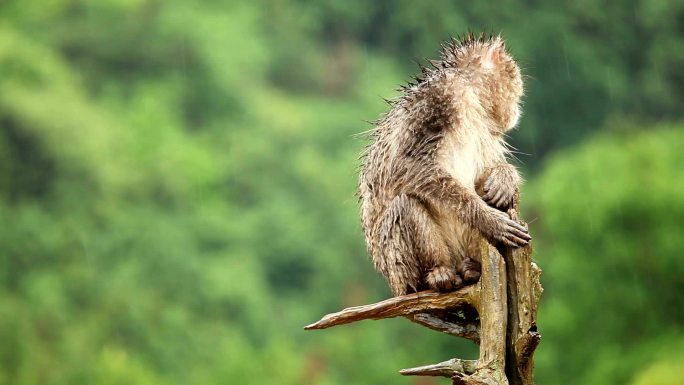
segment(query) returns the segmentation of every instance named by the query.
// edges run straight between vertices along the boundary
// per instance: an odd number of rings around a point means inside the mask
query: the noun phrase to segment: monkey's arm
[[[476,228],[488,239],[502,242],[507,245],[514,247],[527,245],[531,238],[526,228],[522,225],[510,218],[508,214],[488,206],[476,193],[465,187],[457,180],[444,171],[436,168],[434,173],[436,177],[423,180],[424,185],[418,190],[426,201],[439,202],[452,208],[460,220]]]
[[[502,162],[488,169],[484,174],[484,182],[482,186],[482,199],[491,206],[499,209],[506,210],[512,206],[517,199],[519,194],[519,189],[521,178],[516,168],[508,163]]]

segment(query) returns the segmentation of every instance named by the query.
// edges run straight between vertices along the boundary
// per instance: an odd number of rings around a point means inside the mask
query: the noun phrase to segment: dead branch
[[[418,313],[412,315],[404,316],[408,319],[413,322],[424,326],[436,331],[442,332],[450,335],[462,337],[472,341],[478,345],[480,342],[480,330],[479,321],[469,320],[455,320],[448,318],[448,314],[443,315],[441,316],[428,313]]]
[[[537,308],[543,290],[540,283],[540,275],[541,271],[531,259],[531,246],[525,248],[504,250],[503,255],[507,265],[507,290],[508,300],[510,304],[508,308],[508,324],[506,341],[507,373],[511,385],[524,385],[533,383],[533,354],[541,339],[541,335],[537,332],[536,320]]]
[[[401,370],[400,374],[408,376],[410,375],[427,376],[441,376],[450,378],[458,374],[474,374],[480,363],[476,360],[463,360],[456,358],[436,364]]]
[[[448,293],[427,291],[391,298],[372,304],[348,308],[325,316],[317,322],[304,327],[308,330],[326,328],[367,319],[375,320],[402,316],[413,322],[440,332],[465,338],[480,344],[480,355],[478,360],[463,360],[456,358],[436,364],[401,370],[402,375],[440,376],[449,377],[455,385],[533,385],[533,354],[541,339],[536,327],[536,316],[540,297],[543,291],[540,282],[540,269],[531,260],[531,246],[517,249],[503,248],[499,251],[484,240],[481,245],[482,274],[479,283]],[[465,315],[473,309],[480,318]],[[517,211],[510,210],[511,217],[517,219]]]
[[[472,303],[477,288],[473,285],[448,293],[439,293],[431,291],[425,291],[391,298],[372,304],[347,308],[339,312],[328,314],[318,321],[305,327],[305,330],[322,329],[367,319],[375,320],[403,316],[410,316],[415,314],[438,310],[458,308]]]

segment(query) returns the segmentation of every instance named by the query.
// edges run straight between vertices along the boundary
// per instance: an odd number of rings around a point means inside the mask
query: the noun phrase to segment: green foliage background
[[[446,380],[399,378],[397,369],[455,357],[475,357],[475,347],[398,320],[360,324],[316,334],[304,333],[301,327],[329,311],[385,298],[390,293],[365,256],[354,195],[358,154],[365,143],[358,135],[386,108],[381,98],[396,96],[395,88],[417,70],[413,61],[435,56],[440,41],[469,29],[501,31],[528,75],[524,118],[513,138],[528,181],[523,199],[546,289],[539,319],[544,339],[536,355],[539,384],[679,384],[684,374],[684,258],[684,109],[684,5],[679,1],[620,0],[606,4],[592,0],[566,2],[320,1],[289,0],[239,1],[124,0],[0,1],[0,385],[104,384],[446,384]]]

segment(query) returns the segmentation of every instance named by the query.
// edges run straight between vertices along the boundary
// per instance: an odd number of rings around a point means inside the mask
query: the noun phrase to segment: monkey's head
[[[523,92],[523,83],[520,68],[512,57],[507,51],[504,42],[500,36],[485,38],[484,33],[476,37],[470,34],[460,41],[453,41],[443,49],[444,64],[453,68],[460,83],[472,89],[477,96],[486,113],[490,117],[494,124],[492,131],[497,134],[503,134],[516,126],[521,114],[520,103]]]

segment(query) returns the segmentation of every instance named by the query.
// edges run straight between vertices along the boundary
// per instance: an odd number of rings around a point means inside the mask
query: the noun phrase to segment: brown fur
[[[372,133],[373,140],[365,154],[359,184],[362,223],[369,252],[376,268],[385,276],[395,296],[424,289],[449,290],[478,280],[480,272],[480,263],[477,249],[480,237],[512,246],[525,245],[530,239],[527,229],[511,219],[503,211],[516,199],[520,178],[514,167],[506,163],[506,150],[503,134],[515,126],[520,115],[519,104],[523,91],[520,70],[508,53],[501,38],[468,35],[460,41],[453,40],[444,46],[441,60],[432,62],[434,69],[423,68],[423,78],[416,79],[417,83],[404,88],[404,95],[391,103],[392,108],[377,124]]]

